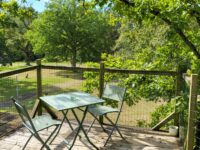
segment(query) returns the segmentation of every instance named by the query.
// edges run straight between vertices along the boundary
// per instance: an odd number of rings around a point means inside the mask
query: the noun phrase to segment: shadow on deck
[[[126,140],[122,140],[118,135],[114,133],[111,140],[109,142],[106,147],[103,147],[104,143],[107,138],[107,134],[103,132],[101,128],[97,125],[89,132],[89,137],[94,144],[102,150],[180,150],[178,138],[172,137],[167,135],[167,133],[160,132],[148,131],[133,129],[124,128],[120,128]],[[20,150],[23,146],[30,135],[27,129],[21,127],[20,129],[7,136],[5,136],[0,139],[0,144],[1,150]],[[50,146],[51,149],[58,150],[67,150],[66,144],[64,140],[70,141],[73,139],[73,135],[70,129],[67,124],[64,124],[59,134],[55,140]],[[88,143],[84,137],[76,139],[75,146],[71,149],[78,150],[93,150],[93,147]],[[33,137],[25,149],[30,150],[37,150],[41,148],[41,144]],[[47,136],[54,128],[52,127],[47,130],[41,132],[42,138],[47,138]],[[85,125],[85,128],[89,127]],[[74,126],[77,124],[73,124]]]

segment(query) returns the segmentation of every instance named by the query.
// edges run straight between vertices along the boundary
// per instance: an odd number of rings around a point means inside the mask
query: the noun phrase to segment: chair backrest
[[[121,87],[114,85],[107,84],[105,87],[104,91],[103,92],[102,98],[104,98],[117,101],[123,101],[124,99],[126,89],[123,87]]]
[[[34,126],[28,113],[25,107],[23,106],[19,103],[18,103],[16,99],[12,98],[12,100],[16,108],[16,109],[20,116],[22,120],[24,126],[25,126],[34,133],[36,133],[35,127]]]

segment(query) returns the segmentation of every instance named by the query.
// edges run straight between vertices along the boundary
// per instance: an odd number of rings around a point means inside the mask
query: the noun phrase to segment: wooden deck
[[[99,126],[95,126],[89,133],[89,137],[95,144],[97,146],[102,150],[178,150],[182,149],[179,146],[178,138],[168,136],[166,133],[158,132],[146,131],[142,133],[143,130],[140,131],[132,129],[121,128],[122,133],[126,139],[126,141],[121,139],[117,134],[114,134],[111,141],[109,141],[108,145],[105,147],[103,147],[103,143],[104,143],[107,137],[107,134],[103,132]],[[3,150],[20,150],[23,146],[30,135],[30,134],[27,129],[23,128],[20,128],[20,129],[7,136],[1,138],[0,141],[0,149]],[[67,124],[64,124],[62,128],[60,133],[55,140],[50,146],[51,149],[56,150],[67,150],[66,144],[64,141],[65,139],[69,141],[73,139],[73,135]],[[75,145],[73,148],[75,150],[93,150],[93,147],[88,143],[84,137],[80,138],[77,138],[77,142],[76,140]],[[30,150],[39,150],[41,146],[41,144],[34,138],[33,137],[25,149]],[[42,138],[47,138],[47,135],[49,135],[49,132],[53,130],[53,126],[47,130],[41,132]],[[87,128],[87,126],[84,127]]]

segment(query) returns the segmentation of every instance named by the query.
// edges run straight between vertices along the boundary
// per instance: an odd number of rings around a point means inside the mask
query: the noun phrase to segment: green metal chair
[[[49,145],[48,147],[47,143],[53,135],[60,125],[61,123],[60,121],[54,120],[49,116],[45,115],[37,116],[35,118],[31,119],[25,107],[20,104],[15,100],[17,99],[12,98],[12,99],[17,110],[22,120],[23,124],[31,133],[31,135],[25,144],[22,149],[24,150],[30,140],[33,136],[37,139],[42,143],[42,145],[41,149],[45,147],[46,149],[50,150]],[[55,126],[55,128],[48,138],[44,142],[43,140],[39,134],[38,132],[48,128],[52,126]]]
[[[89,132],[96,120],[98,121],[104,131],[107,132],[107,131],[103,126],[99,119],[97,118],[100,116],[105,116],[105,117],[108,121],[112,127],[112,129],[110,133],[109,132],[108,137],[104,145],[105,147],[111,137],[112,134],[114,130],[118,130],[117,131],[123,140],[124,138],[121,133],[117,125],[123,105],[124,98],[126,90],[127,89],[114,85],[106,85],[106,86],[103,92],[102,99],[104,99],[108,102],[112,102],[113,101],[118,103],[118,108],[114,108],[109,106],[97,105],[91,106],[88,108],[88,112],[94,117],[94,119],[92,123],[89,128],[87,133]],[[117,116],[115,121],[114,122],[106,115],[109,113],[117,113]]]

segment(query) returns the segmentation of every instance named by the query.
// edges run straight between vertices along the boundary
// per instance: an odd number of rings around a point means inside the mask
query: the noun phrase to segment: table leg
[[[52,143],[60,131],[61,128],[65,120],[67,121],[72,131],[74,130],[72,126],[67,117],[68,110],[65,111],[67,112],[63,111],[62,112],[63,116],[64,116],[61,123],[59,128],[57,132],[53,138],[50,142],[50,145]]]
[[[77,115],[74,110],[73,108],[72,111],[72,112],[76,119],[79,125],[78,129],[73,141],[71,146],[70,149],[72,148],[80,131],[81,131],[81,129],[89,143],[98,150],[100,149],[97,147],[92,143],[87,135],[87,134],[84,129],[83,127],[83,123],[87,113],[88,107],[88,105],[85,109],[84,114],[83,112],[83,116],[80,122],[80,120],[79,120]]]
[[[66,120],[70,127],[72,131],[74,130],[68,118],[67,117],[68,109],[65,113],[65,111],[62,111],[64,117],[63,120],[62,124],[64,121],[65,120]]]

